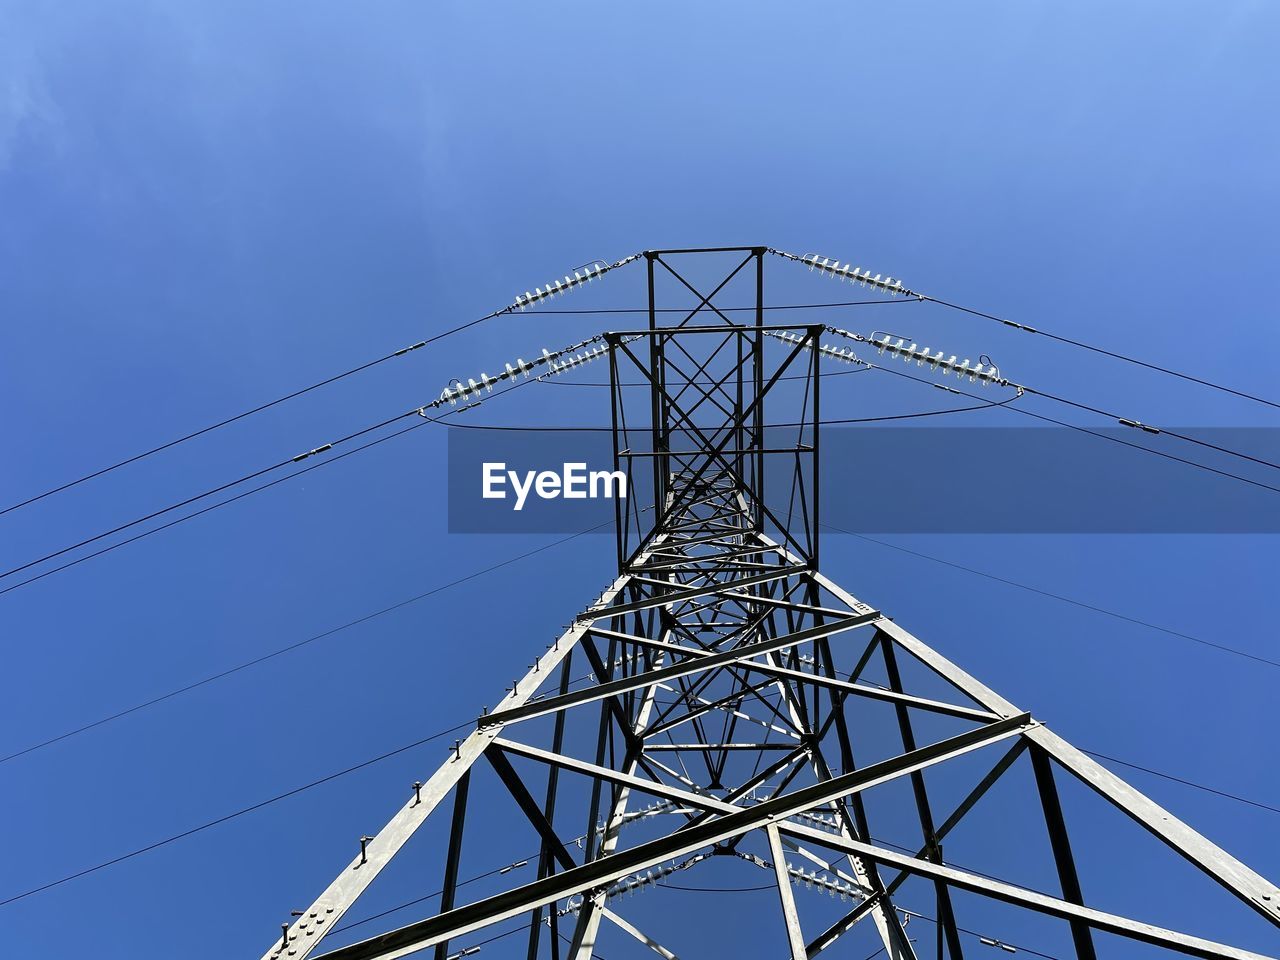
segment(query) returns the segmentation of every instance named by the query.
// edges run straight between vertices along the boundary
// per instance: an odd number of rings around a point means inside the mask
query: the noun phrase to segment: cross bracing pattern
[[[618,575],[584,607],[424,782],[416,782],[386,827],[361,839],[358,852],[314,903],[285,926],[263,960],[321,955],[344,960],[422,955],[444,960],[477,953],[561,958],[709,955],[680,941],[694,915],[712,928],[751,923],[768,932],[753,956],[959,957],[985,950],[1078,958],[1177,955],[1243,959],[1265,955],[1182,930],[1174,918],[1130,915],[1129,903],[1093,898],[1073,840],[1109,818],[1168,852],[1171,877],[1182,869],[1226,910],[1252,911],[1271,934],[1280,926],[1280,890],[1071,745],[879,610],[823,575],[818,564],[821,327],[744,322],[715,310],[715,296],[745,282],[762,308],[765,248],[648,252],[649,328],[608,333],[616,463],[638,493],[618,508]],[[378,877],[443,890],[416,921],[396,922],[396,911],[356,921],[347,913]],[[512,861],[495,869],[468,861],[467,836],[474,831],[509,838]],[[704,293],[681,273],[682,258],[710,255],[731,261],[726,280]],[[717,888],[757,892],[750,920],[689,892]],[[1042,940],[1016,943],[996,935],[1000,916],[1037,916]],[[663,282],[693,293],[687,316],[658,312]],[[998,840],[1017,850],[994,868],[979,855]],[[649,386],[642,401],[619,386],[638,377]],[[957,612],[958,628],[981,629],[972,612]],[[1116,848],[1114,870],[1125,870],[1125,851]],[[1157,888],[1163,877],[1134,879]]]

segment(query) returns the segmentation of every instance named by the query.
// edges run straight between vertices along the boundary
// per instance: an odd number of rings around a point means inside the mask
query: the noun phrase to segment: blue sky
[[[491,310],[581,262],[665,246],[757,243],[857,261],[930,293],[1272,397],[1279,336],[1265,291],[1277,253],[1276,8],[1263,3],[786,5],[525,5],[276,3],[6,3],[0,50],[0,384],[6,408],[0,499],[8,503]],[[0,899],[82,869],[473,716],[598,589],[612,560],[612,540],[594,536],[0,767],[7,836]],[[443,431],[429,428],[0,598],[7,668],[0,754],[13,751],[522,552],[549,538],[446,535]],[[1275,804],[1280,780],[1273,763],[1275,669],[841,536],[824,541],[824,570],[1079,745]],[[21,956],[256,955],[292,908],[305,905],[443,753],[431,745],[170,846],[0,909],[0,945]],[[433,398],[445,381],[598,332],[603,319],[513,315],[0,520],[0,551],[7,567]],[[1274,658],[1276,540],[1267,536],[919,536],[895,543]],[[973,319],[919,313],[918,330],[994,356],[1022,381],[1166,425],[1273,426],[1273,411]],[[1267,876],[1280,875],[1277,815],[1134,773],[1134,783]],[[1172,890],[1157,911],[1269,953],[1276,942],[1245,910],[1201,902],[1194,883]],[[547,386],[485,408],[488,422],[607,422],[607,404]],[[927,408],[935,398],[874,383],[852,376],[824,396],[853,415]],[[839,299],[850,290],[771,262],[769,293],[781,302]],[[638,267],[578,296],[584,306],[640,306],[642,273]],[[1158,850],[1138,844],[1130,870],[1159,870]],[[990,465],[992,483],[1018,485],[1018,463]],[[989,412],[966,425],[1025,425]]]

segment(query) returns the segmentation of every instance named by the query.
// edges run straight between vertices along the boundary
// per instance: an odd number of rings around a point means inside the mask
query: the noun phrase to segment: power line
[[[330,933],[335,934],[374,921],[435,898],[443,894],[443,889],[434,892],[403,903],[375,914],[337,926]],[[456,883],[455,889],[504,872],[512,869],[521,861],[516,861],[511,864],[496,868]],[[537,857],[538,852],[522,858],[526,862]]]
[[[1017,399],[1017,394],[1000,401],[985,400],[978,404],[938,410],[869,417],[822,420],[816,426],[823,426],[892,421],[968,412],[1003,406]],[[449,426],[465,429],[524,432],[615,432],[614,427],[596,426],[564,426],[453,423]],[[765,425],[765,430],[812,426],[808,423],[791,422]],[[649,433],[652,427],[636,427],[632,428],[618,427],[616,432],[623,435],[631,433]],[[690,428],[672,428],[673,433],[690,433]],[[877,367],[867,367],[848,372],[864,372]]]
[[[1276,493],[1280,493],[1280,488],[1202,463],[1089,429],[1085,427],[1032,411],[1022,406],[1005,406],[1010,411],[1129,447],[1165,459],[1183,464]],[[939,386],[931,381],[884,366],[869,364],[871,368],[921,384],[932,386]],[[982,399],[980,395],[947,386],[949,392],[976,399]]]
[[[303,454],[285,459],[172,504],[32,560],[0,573],[0,580],[12,575],[151,520],[231,488],[283,468],[343,443],[375,431],[407,417],[418,414],[415,409],[369,426]]]
[[[920,418],[981,410],[1007,403],[1014,398],[1003,401],[997,401],[946,409],[870,417],[822,420],[816,425],[823,426],[891,421]],[[453,423],[451,427],[464,429],[519,432],[614,432],[613,427],[595,426],[483,424]],[[791,422],[766,425],[766,429],[779,429],[811,426],[807,423]],[[650,433],[651,427],[618,428],[618,434]],[[690,428],[672,428],[671,433],[690,433]]]
[[[424,421],[369,442],[278,479],[263,484],[173,520],[0,589],[0,596],[194,518],[389,440],[426,425],[460,413],[460,409]],[[98,534],[1,573],[0,580],[39,564],[166,514],[253,479],[260,477],[340,444],[419,413],[419,408],[407,412],[362,429],[302,455],[274,464]],[[822,421],[822,425],[830,425],[905,419],[971,411],[1002,404],[988,401],[978,405],[945,410],[877,417]],[[467,428],[527,432],[599,432],[612,430],[605,427],[563,427],[500,425],[472,425],[455,423],[449,425]],[[529,383],[547,381],[527,380],[518,382],[487,399],[493,399]],[[806,425],[797,423],[773,425],[779,427]]]
[[[134,850],[11,896],[0,901],[2,907],[129,860],[302,793],[467,728],[473,728],[476,722],[472,719],[391,750],[266,799],[249,805],[232,812]]]
[[[193,682],[22,749],[0,758],[0,763],[4,763],[145,709],[296,650],[350,628],[370,621],[389,613],[566,543],[612,524],[611,519],[594,527],[567,536],[489,566],[396,603]]]
[[[1280,667],[1280,662],[1236,648],[1179,631],[1056,593],[927,554],[902,546],[844,529],[825,521],[820,521],[820,525],[832,530],[868,542],[1029,592],[1186,640],[1259,663],[1274,667]]]
[[[978,939],[989,945],[998,946],[1002,944],[1019,952],[1024,952],[1049,960],[1061,960],[1053,955],[1041,952],[1023,945],[1001,940],[960,927],[956,926],[957,931]],[[903,908],[896,908],[906,916],[921,919],[936,925],[938,921],[934,918],[916,911]]]
[[[738,887],[692,887],[661,882],[655,885],[661,889],[668,889],[686,892],[727,893],[753,892],[778,889],[777,884],[773,883],[758,886]]]
[[[777,884],[741,887],[703,887],[683,886],[665,883],[658,883],[657,887],[685,892],[712,893],[739,893],[777,890]],[[958,931],[982,940],[1003,943],[1020,951],[1050,960],[1060,960],[1052,955],[1039,952],[1033,949],[1006,941],[1000,941],[985,935],[957,926]],[[905,916],[918,918],[936,924],[935,918],[904,908],[895,908]],[[885,948],[881,947],[871,957],[878,955]]]
[[[569,945],[572,946],[573,941],[568,937],[558,931],[557,932],[560,940]],[[592,960],[606,960],[606,958],[599,954],[592,952],[590,956]]]
[[[331,933],[335,934],[388,916],[410,907],[415,906],[442,895],[442,889],[357,920],[344,923],[333,929]],[[541,854],[536,851],[506,865],[492,869],[455,884],[456,889],[489,877],[508,872],[537,858]]]
[[[1021,414],[1092,436],[1111,441],[1150,454],[1280,494],[1280,488],[1199,462],[1161,451],[1028,410],[1022,407],[1013,406],[1008,408]],[[1212,444],[1172,431],[1162,430],[1170,435],[1180,439],[1262,464],[1280,469],[1280,465]],[[862,370],[878,370],[921,384],[938,387],[934,382],[884,366],[868,363],[865,368],[840,373],[864,372]],[[1116,415],[1062,399],[1028,387],[1020,387],[1024,391],[1124,421]],[[823,421],[823,424],[873,422],[877,420],[908,419],[914,416],[929,416],[932,412],[916,415],[899,415],[880,418],[859,418],[844,420]],[[958,408],[937,413],[964,412],[970,409],[982,409],[986,406],[1005,406],[1009,401],[995,403],[987,400],[984,405],[968,408]],[[949,387],[943,387],[949,392],[979,400],[985,400],[980,395]],[[518,429],[536,432],[540,430],[582,429],[594,431],[610,428],[557,428],[523,427]],[[454,424],[475,429],[503,429],[495,426]],[[838,373],[824,376],[842,375]]]
[[[906,289],[900,282],[886,281],[887,285],[880,284],[878,274],[875,280],[869,280],[870,272],[860,276],[855,268],[853,277],[848,272],[848,263],[842,269],[825,258],[801,257],[771,248],[771,253],[782,258],[807,265],[811,271],[816,268],[826,275],[888,290],[893,293],[905,294],[905,300],[870,301],[874,303],[885,302],[927,302],[991,321],[1029,333],[1040,335],[1052,340],[1116,359],[1259,403],[1280,410],[1280,403],[1259,396],[1124,354],[1023,324],[992,314]],[[828,306],[857,305],[851,303]]]
[[[862,306],[874,306],[918,302],[909,298],[907,299],[886,299],[776,305],[765,305],[758,309],[766,311],[838,308]],[[569,315],[616,315],[639,314],[647,315],[650,311],[646,306],[638,308],[608,308],[560,310],[554,309],[534,309],[523,311],[524,314]],[[661,314],[689,314],[696,311],[692,308],[655,308],[653,312]],[[718,307],[714,309],[722,313],[739,312],[757,312],[757,306],[741,306],[739,307]],[[714,311],[708,307],[697,309],[710,313]]]
[[[199,833],[327,783],[474,725],[474,721],[467,721],[384,753],[266,799],[249,805],[232,812],[134,850],[0,900],[0,907],[5,906],[107,868]]]
[[[96,470],[0,509],[0,516],[37,502],[186,442],[222,428],[331,384],[335,383],[482,323],[513,311],[513,307],[509,306],[430,337],[283,395]],[[884,303],[909,302],[896,300],[871,300],[826,303],[765,306],[764,310],[789,310],[878,305]],[[568,310],[538,309],[523,311],[528,314],[565,315],[580,314],[648,314],[647,308],[607,308],[591,310]],[[754,307],[721,307],[721,312],[755,311]],[[657,312],[688,313],[680,308],[661,308]]]
[[[1031,327],[971,308],[929,296],[919,295],[921,300],[989,320],[1030,333],[1042,335],[1049,339],[1126,362],[1249,400],[1280,410],[1280,403],[1249,393],[1133,357],[1040,329]]]
[[[586,387],[612,387],[613,383],[602,381],[569,381],[561,379],[546,380],[546,383],[561,386]],[[819,374],[825,378],[831,378],[868,372],[871,367],[861,367],[843,371],[823,372]],[[625,387],[652,387],[651,382],[622,382],[616,386]],[[775,378],[779,381],[800,380],[807,380],[809,375],[786,375]],[[692,379],[687,382],[692,384],[705,385],[715,384],[717,382],[709,379]]]
[[[1000,379],[994,365],[992,369],[978,375],[983,378],[984,386],[991,382],[1017,389],[1019,393],[1031,394],[1081,410],[1116,420],[1119,424],[1155,435],[1164,434],[1186,442],[1258,464],[1280,470],[1280,464],[1212,443],[1172,430],[1161,428],[1084,403],[1072,400],[1032,387]],[[902,348],[905,338],[899,338],[897,344],[889,344],[889,335],[884,335],[880,340],[847,331],[828,327],[829,332],[876,347],[882,354],[887,348],[894,357],[901,356],[908,360],[917,359],[918,365],[928,358],[932,366],[938,365],[945,376],[949,369],[955,369],[958,381],[967,370],[967,360],[959,367],[954,367],[954,358],[944,362],[937,358],[929,358],[928,349],[918,351],[914,343],[907,349]],[[930,382],[852,357],[852,361],[926,383]]]
[[[1214,788],[1176,776],[1090,750],[1083,750],[1083,752],[1093,757],[1133,769],[1215,795],[1249,805],[1269,812],[1280,813],[1280,807],[1273,806],[1262,802]]]
[[[1280,488],[1202,463],[1115,437],[1015,406],[1009,408],[1016,412],[1050,423],[1127,446],[1134,449],[1280,494]],[[1280,465],[1192,437],[1178,432],[1151,427],[1087,405],[1074,402],[1033,388],[1016,385],[1022,391],[1115,419],[1123,424],[1148,428],[1147,432],[1162,432],[1181,440],[1263,465],[1280,469]],[[861,372],[865,369],[880,370],[911,381],[936,387],[941,385],[882,365],[866,363],[865,368],[840,373]],[[943,387],[949,392],[979,400],[985,399],[979,395],[949,387]],[[831,423],[873,422],[875,418],[860,419],[823,422]],[[894,303],[915,302],[907,300],[866,301],[870,303]],[[544,428],[530,427],[525,429],[533,431],[564,428]],[[909,418],[900,416],[883,419]],[[962,408],[949,412],[964,412]],[[473,428],[480,429],[482,425],[473,425]],[[830,377],[841,374],[823,374]],[[582,428],[594,430],[607,428]]]
[[[1218,384],[1066,338],[1050,334],[987,314],[927,296],[917,295],[906,299],[837,302],[817,304],[797,304],[781,306],[765,306],[763,310],[825,308],[927,301],[997,321],[1003,324],[1047,336],[1053,339],[1129,362],[1280,409],[1280,404]],[[1089,405],[1073,401],[1030,387],[1022,387],[1024,391],[1058,402],[1114,419],[1125,425],[1142,427],[1149,432],[1162,433],[1181,440],[1264,466],[1280,469],[1280,464],[1224,447],[1167,428],[1154,428]],[[536,313],[590,314],[595,313],[649,313],[645,308],[617,309],[545,311],[530,311]],[[754,307],[719,308],[721,312],[756,311]],[[654,312],[688,313],[678,308],[663,308]]]
[[[268,482],[153,528],[47,570],[0,590],[0,596],[59,572],[234,502],[365,450],[419,428],[462,413],[465,407],[449,411],[435,418],[428,418],[390,434],[378,438],[283,477]],[[258,471],[142,517],[1,574],[0,579],[42,562],[164,514],[284,466],[327,451],[331,447],[413,415],[419,415],[422,408],[418,408],[384,421],[289,460]],[[514,384],[485,399],[494,399],[537,380],[526,380]]]
[[[301,476],[313,471],[437,421],[424,420],[382,437],[377,438],[364,444],[288,475],[265,483],[157,526],[88,554],[76,558],[1,589],[0,596],[110,552],[257,493]]]
[[[471,943],[470,948],[479,948],[523,931],[527,928],[522,920],[520,924],[503,932],[472,944]]]
[[[362,364],[197,430],[50,489],[0,510],[0,516],[36,502],[185,442],[206,434],[376,366],[395,358],[409,353],[510,311],[512,307],[507,307]]]
[[[1123,425],[1138,428],[1153,434],[1162,434],[1264,466],[1280,470],[1280,464],[1244,453],[1165,428],[1161,428],[1123,417],[1108,411],[1029,387],[1021,387],[1024,391],[1071,407],[1115,419]]]

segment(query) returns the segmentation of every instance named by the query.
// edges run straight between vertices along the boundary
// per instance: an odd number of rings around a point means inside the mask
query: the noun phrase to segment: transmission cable
[[[50,489],[0,510],[1,516],[146,458],[170,448],[214,431],[243,419],[359,373],[511,311],[512,307],[507,307],[362,364],[192,432]]]
[[[110,552],[257,493],[296,478],[424,426],[437,422],[436,420],[424,420],[382,437],[377,438],[366,443],[285,476],[267,482],[147,530],[56,566],[0,589],[0,596]]]
[[[312,470],[360,452],[421,427],[461,413],[478,404],[480,400],[434,417],[427,417],[424,411],[441,403],[439,399],[423,407],[415,408],[316,448],[249,474],[96,535],[0,574],[1,579],[112,535],[281,468],[327,452],[335,446],[415,415],[423,418],[420,422],[326,459],[310,467],[304,468],[148,530],[25,579],[0,590],[0,596],[26,585],[185,521],[302,475]],[[494,399],[537,380],[528,379],[516,382],[484,400]]]
[[[1051,333],[1042,329],[1034,328],[971,308],[925,295],[918,295],[920,300],[935,303],[944,307],[996,322],[1025,332],[1042,335],[1049,339],[1136,365],[1274,408],[1280,409],[1280,403],[1214,382],[1067,337]]]
[[[1090,750],[1081,751],[1097,759],[1113,763],[1186,786],[1190,787],[1224,798],[1229,799],[1267,811],[1280,814],[1280,807],[1267,804],[1262,802],[1214,788],[1176,776]]]
[[[22,571],[67,553],[156,518],[241,484],[327,451],[331,448],[378,430],[407,417],[415,415],[419,412],[415,409],[371,425],[302,454],[285,459],[172,504],[32,560],[0,573],[0,579],[4,579]]]
[[[2,907],[110,867],[269,806],[373,765],[468,728],[475,728],[476,721],[471,719],[396,748],[266,799],[252,804],[131,851],[0,900]]]
[[[366,917],[349,922],[344,922],[329,932],[335,934],[385,917],[410,907],[415,906],[442,895],[444,891],[438,890]],[[504,874],[540,857],[540,850],[500,867],[498,867],[456,883],[455,889],[495,875]]]
[[[736,887],[699,887],[679,885],[661,882],[654,885],[661,889],[669,889],[684,892],[730,893],[753,892],[778,889],[778,885],[774,883],[756,886]]]
[[[1236,648],[1179,631],[1069,597],[931,555],[903,546],[847,530],[823,520],[820,525],[836,532],[884,547],[1010,586],[1153,630],[1269,666],[1280,668],[1280,662]]]
[[[444,891],[439,890],[434,892],[400,904],[375,914],[334,927],[329,933],[335,934],[374,921],[441,896]],[[512,865],[505,865],[458,882],[454,885],[456,889],[511,869],[515,862],[520,862],[515,860]],[[524,858],[526,861],[538,855]]]
[[[1006,405],[1017,399],[1019,395],[1012,395],[1004,400],[993,401],[969,394],[962,395],[983,399],[982,403],[946,409],[869,417],[822,420],[816,426],[841,425],[913,419],[983,410]],[[528,425],[452,423],[448,426],[464,429],[523,432],[615,432],[613,427],[599,426]],[[812,426],[806,422],[789,422],[764,425],[765,430]],[[652,427],[620,428],[616,432],[623,435],[631,433],[651,433]],[[872,365],[862,368],[822,376],[837,376],[849,373],[867,372],[872,369],[883,369]],[[671,433],[685,433],[692,432],[690,428],[680,427],[671,429]],[[960,393],[943,387],[950,392]]]
[[[768,252],[783,259],[807,265],[811,271],[816,269],[827,276],[882,290],[893,296],[903,295],[906,299],[899,301],[890,300],[885,302],[928,302],[1030,333],[1044,336],[1049,339],[1136,365],[1275,408],[1280,410],[1280,403],[1243,391],[1077,340],[1035,328],[991,314],[910,290],[891,278],[883,280],[879,274],[872,277],[870,270],[863,271],[847,263],[842,266],[838,262],[814,254],[801,257],[784,251],[770,248]]]
[[[1049,393],[1042,390],[1024,386],[1022,389],[1029,393],[1069,406],[1116,420],[1123,425],[1137,428],[1152,434],[1164,434],[1203,447],[1274,469],[1280,469],[1280,464],[1215,444],[1178,432],[1122,417],[1111,412]]]
[[[0,763],[4,763],[127,716],[291,652],[350,628],[365,623],[454,587],[478,578],[611,525],[613,521],[609,520],[603,523],[556,540],[499,562],[378,610],[203,678],[118,711],[56,736],[16,751],[0,758]]]
[[[1116,420],[1119,424],[1154,435],[1165,434],[1180,440],[1258,464],[1280,470],[1280,464],[1212,443],[1175,431],[1161,428],[1087,404],[1069,399],[1032,387],[1016,383],[1002,377],[994,365],[985,371],[981,362],[969,369],[967,360],[956,366],[954,356],[947,360],[942,359],[944,351],[940,351],[936,357],[930,355],[928,347],[917,350],[915,342],[904,349],[905,338],[899,336],[896,343],[890,343],[892,334],[882,334],[878,340],[874,331],[871,337],[837,328],[827,327],[828,332],[877,348],[880,353],[887,351],[895,358],[900,356],[908,361],[915,359],[919,365],[927,361],[931,368],[940,369],[944,375],[950,370],[955,370],[958,380],[967,373],[972,381],[975,375],[982,380],[984,385],[995,384],[1016,389],[1020,394],[1027,393],[1082,410]],[[869,364],[847,351],[836,351],[824,345],[818,348],[819,352],[852,363],[871,366],[877,369],[888,369],[876,364]],[[775,333],[775,337],[786,342],[801,344],[800,338],[791,335]],[[898,372],[903,376],[923,382],[931,383]],[[813,345],[803,344],[811,350]]]
[[[569,381],[557,379],[543,381],[558,386],[585,387],[613,387],[613,383],[602,381]],[[831,372],[825,372],[821,374],[824,378],[831,378],[868,372],[870,367],[861,367],[850,370]],[[618,383],[618,387],[653,387],[652,383],[639,381]],[[786,375],[775,378],[779,381],[808,380],[809,374],[801,375]],[[707,379],[695,379],[686,381],[690,384],[701,385],[719,385],[718,381]]]
[[[695,308],[654,308],[653,313],[660,314],[683,314],[687,315],[691,312],[718,310],[723,313],[742,312],[797,310],[889,305],[916,302],[915,300],[878,299],[819,303],[806,303],[775,305],[723,307],[712,308],[709,304]],[[562,309],[536,309],[523,312],[534,315],[617,315],[638,314],[647,315],[651,312],[648,307],[630,308]]]
[[[958,926],[954,928],[959,932],[978,939],[985,945],[1005,948],[1007,952],[1024,952],[1048,960],[1062,960],[1054,955],[1041,952],[1023,945],[1005,941]],[[906,917],[917,918],[937,925],[938,921],[934,918],[910,909],[894,907]]]
[[[1126,446],[1161,458],[1191,466],[1221,476],[1274,492],[1280,493],[1280,488],[1202,463],[1089,429],[1085,427],[1035,412],[1023,406],[1011,405],[1004,408],[1013,412]],[[867,364],[870,368],[891,374],[919,384],[937,387],[941,385],[886,366]],[[947,391],[975,399],[982,399],[981,395],[950,387],[941,387]],[[1031,392],[1027,387],[1022,389]]]
[[[474,725],[474,720],[470,720],[404,745],[261,801],[242,807],[237,810],[134,850],[0,900],[1,907],[102,870],[253,812],[434,741]]]
[[[902,420],[982,410],[1009,402],[1005,400],[938,410],[871,417],[822,420],[816,425],[823,426]],[[613,427],[595,426],[484,424],[450,423],[449,427],[478,430],[522,432],[614,432]],[[791,422],[765,425],[765,429],[779,429],[812,426],[808,423]],[[618,429],[618,434],[641,433],[650,433],[651,427],[634,427],[626,430]],[[690,428],[672,428],[669,433],[692,433]]]
[[[967,372],[972,380],[975,374],[983,379],[984,384],[994,383],[1016,389],[1019,395],[1031,393],[1114,418],[1121,424],[1155,434],[1162,432],[1159,428],[1069,401],[1001,378],[994,364],[987,370],[982,370],[982,362],[970,370],[967,359],[960,365],[955,364],[955,357],[944,361],[940,352],[937,358],[928,358],[924,352],[917,352],[914,345],[906,350],[902,350],[903,338],[896,344],[890,344],[887,334],[881,341],[841,329],[828,327],[829,332],[891,352],[895,357],[899,354],[922,361],[928,359],[945,373],[954,368],[958,379]],[[1280,488],[1225,471],[1201,462],[1191,460],[1036,413],[1020,406],[1010,406],[1011,410],[1037,419],[1108,440],[1170,460],[1278,493]],[[931,386],[974,399],[983,399],[978,395],[936,383],[932,381],[860,359],[847,350],[837,351],[827,345],[817,346],[819,353],[847,362],[889,373],[913,382]],[[1172,436],[1242,458],[1280,469],[1279,465],[1171,431]],[[802,343],[800,338],[783,334],[773,334],[777,338],[812,350],[816,345]]]
[[[130,464],[263,411],[411,352],[497,317],[520,310],[533,303],[551,299],[602,277],[610,271],[622,267],[639,259],[639,253],[612,263],[597,260],[575,269],[573,278],[565,276],[563,284],[559,279],[548,283],[546,289],[538,286],[537,293],[517,296],[512,304],[460,325],[262,404],[60,485],[0,510],[0,516]]]

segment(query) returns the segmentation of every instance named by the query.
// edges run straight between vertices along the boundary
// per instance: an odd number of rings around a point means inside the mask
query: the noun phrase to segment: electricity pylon
[[[850,358],[819,343],[820,326],[765,324],[763,284],[765,247],[647,252],[650,321],[645,329],[607,333],[616,467],[627,474],[631,496],[616,503],[618,575],[574,620],[426,781],[415,784],[404,805],[268,950],[262,960],[301,960],[309,955],[422,825],[434,823],[442,890],[435,914],[330,951],[333,960],[400,957],[430,948],[438,960],[471,954],[473,934],[516,920],[525,936],[502,947],[506,954],[586,960],[607,938],[610,957],[628,949],[676,957],[680,930],[654,929],[615,901],[623,893],[663,888],[671,878],[730,864],[773,879],[778,950],[754,952],[803,960],[862,938],[894,960],[916,958],[922,936],[906,921],[924,917],[936,926],[927,953],[960,960],[971,932],[957,915],[980,899],[1049,918],[1078,957],[1088,960],[1133,940],[1190,956],[1245,959],[1262,955],[1107,911],[1088,899],[1060,790],[1068,782],[1154,836],[1275,927],[1280,927],[1280,890],[894,622],[819,572],[820,357]],[[995,793],[1038,822],[1052,893],[961,866],[944,856],[944,845],[964,832]],[[499,829],[489,813],[473,823],[482,787],[503,821],[537,837],[537,856],[489,873],[485,893],[460,901],[464,832]],[[708,295],[675,268],[693,253],[732,259],[733,269]],[[755,317],[733,319],[714,304],[722,289],[754,287]],[[685,316],[660,312],[658,286],[675,282],[697,301]],[[898,849],[878,837],[909,822],[917,843]],[[854,277],[894,294],[902,285],[854,272]],[[638,377],[645,386],[641,404],[628,389]],[[818,910],[809,892],[827,894]],[[980,943],[1014,949],[994,937]]]

